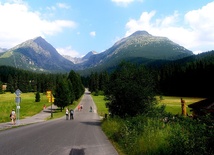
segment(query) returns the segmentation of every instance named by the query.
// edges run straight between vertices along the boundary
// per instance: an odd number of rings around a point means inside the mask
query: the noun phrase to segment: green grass
[[[190,110],[192,109],[188,108],[188,105],[193,103],[204,99],[205,98],[191,97],[185,97],[169,96],[163,96],[161,100],[160,97],[157,97],[158,103],[158,105],[165,105],[166,107],[166,111],[171,113],[174,114],[181,114],[181,99],[182,97],[185,101],[187,109],[187,113],[190,114],[191,114]]]
[[[35,94],[33,93],[23,93],[19,96],[21,96],[20,111],[20,119],[21,119],[32,116],[42,111],[43,110],[43,106],[45,103],[46,107],[51,106],[51,103],[49,103],[47,98],[45,94],[40,93],[40,102],[35,102]],[[6,93],[4,94],[0,94],[0,123],[4,122],[8,122],[10,121],[10,117],[9,116],[11,112],[12,109],[16,109],[16,105],[15,100],[16,94]],[[64,109],[61,111],[60,107],[53,112],[53,119],[55,118],[59,118],[65,115],[65,109]],[[75,101],[70,105],[66,107],[70,109],[75,109],[75,108],[78,104],[80,102],[81,98],[77,101]],[[48,119],[52,119],[50,114],[50,117],[46,118]]]
[[[181,103],[180,101],[181,97],[175,96],[162,96],[162,99],[159,98],[161,97],[156,97],[158,101],[158,105],[165,105],[166,107],[166,111],[171,113],[174,114],[181,114]],[[106,108],[105,104],[106,102],[103,95],[96,96],[92,95],[92,97],[96,105],[98,110],[98,114],[101,116],[104,116],[105,113],[108,114],[108,108]],[[204,99],[205,98],[191,97],[182,97],[185,101],[187,109],[187,113],[190,114],[191,114],[190,110],[192,109],[188,108],[188,105],[193,103]]]
[[[49,106],[50,104],[47,99],[45,94],[40,94],[40,102],[35,102],[35,94],[33,93],[23,93],[19,96],[21,97],[20,108],[20,119],[37,114],[38,113],[43,109],[43,105]],[[15,100],[16,94],[6,93],[4,94],[0,94],[0,113],[1,117],[0,118],[0,122],[9,122],[10,120],[9,116],[12,109],[16,109],[16,105]]]
[[[108,114],[108,107],[107,109],[105,104],[107,102],[104,100],[104,96],[102,95],[97,96],[91,95],[97,107],[97,111],[99,115],[104,117],[105,114]]]

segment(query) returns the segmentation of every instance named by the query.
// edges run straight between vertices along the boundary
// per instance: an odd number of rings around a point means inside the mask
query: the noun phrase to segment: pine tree
[[[60,77],[57,81],[54,97],[55,98],[54,103],[55,105],[61,108],[61,110],[61,112],[63,108],[64,110],[64,107],[68,106],[71,102],[71,100],[69,86],[67,79],[61,77],[61,79]]]
[[[143,67],[139,67],[135,65],[127,63],[123,63],[110,77],[110,79],[106,89],[105,90],[106,97],[110,100],[107,104],[107,105],[111,114],[113,115],[117,115],[121,117],[132,116],[136,116],[136,115],[145,113],[155,105],[155,97],[154,91],[155,85],[152,74],[146,69],[142,66]]]
[[[40,93],[38,91],[35,96],[35,102],[40,102]]]

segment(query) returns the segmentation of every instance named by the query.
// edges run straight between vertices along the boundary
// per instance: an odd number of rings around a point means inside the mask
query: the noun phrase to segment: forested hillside
[[[167,64],[163,66],[157,70],[157,78],[158,86],[160,93],[167,95],[188,96],[213,97],[213,92],[209,90],[212,90],[214,86],[213,78],[214,80],[214,74],[212,73],[214,70],[214,51],[210,51],[210,52],[203,53],[195,56],[192,56],[172,62]]]
[[[148,67],[154,74],[155,79],[156,83],[156,93],[160,95],[167,95],[184,96],[188,96],[209,97],[214,95],[211,91],[214,86],[213,82],[214,76],[212,73],[214,70],[214,51],[210,51],[202,54],[192,56],[175,61],[167,62],[163,62],[157,65],[151,65]],[[87,81],[88,78],[88,85],[91,91],[103,90],[103,84],[109,77],[106,73],[102,73],[92,72],[91,75],[83,81]]]

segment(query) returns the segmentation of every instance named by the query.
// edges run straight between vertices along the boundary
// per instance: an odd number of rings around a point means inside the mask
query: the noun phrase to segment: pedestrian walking
[[[14,126],[16,122],[16,114],[14,109],[13,109],[10,115],[11,121]]]
[[[73,116],[74,112],[71,108],[70,113],[70,120],[73,119],[75,118]]]
[[[44,111],[46,109],[46,105],[44,103],[43,108]]]
[[[69,111],[67,107],[66,109],[66,120],[68,120],[69,115]]]
[[[78,111],[82,110],[81,109],[81,107],[82,106],[78,105]]]

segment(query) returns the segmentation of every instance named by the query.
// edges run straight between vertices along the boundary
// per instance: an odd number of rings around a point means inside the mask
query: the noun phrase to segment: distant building
[[[206,114],[211,113],[213,116],[214,114],[214,98],[210,98],[206,99],[196,102],[192,104],[191,104],[187,106],[193,110],[191,110],[193,113],[193,117],[202,116]]]
[[[5,91],[7,87],[7,85],[2,85],[2,90]]]

